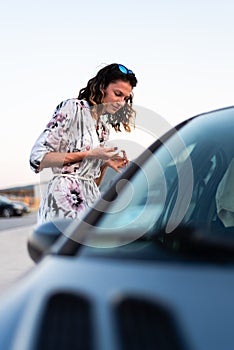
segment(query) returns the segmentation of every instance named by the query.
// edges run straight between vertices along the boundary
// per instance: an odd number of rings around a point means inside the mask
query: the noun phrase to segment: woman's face
[[[103,101],[105,112],[112,114],[116,113],[120,108],[124,106],[124,104],[129,97],[132,91],[132,87],[130,83],[125,81],[120,80],[116,80],[118,81],[109,84],[105,90],[105,94],[103,100]]]

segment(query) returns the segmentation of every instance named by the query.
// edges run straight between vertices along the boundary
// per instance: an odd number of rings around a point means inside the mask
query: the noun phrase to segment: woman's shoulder
[[[80,100],[76,98],[70,98],[65,100],[64,100],[57,105],[53,114],[53,119],[56,118],[61,118],[65,120],[72,120],[81,114],[80,112],[84,109],[89,109],[89,106],[86,101]]]
[[[83,109],[83,108],[87,108],[90,109],[90,107],[89,103],[85,100],[80,100],[76,98],[77,99],[75,99],[77,104]]]
[[[77,107],[81,109],[85,108],[89,108],[90,107],[87,101],[83,100],[79,100],[78,98],[69,98],[67,99],[62,101],[57,105],[56,110],[59,110],[63,108],[72,108]]]

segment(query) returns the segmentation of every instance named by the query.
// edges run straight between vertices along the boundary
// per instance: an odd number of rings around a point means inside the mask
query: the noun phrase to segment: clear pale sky
[[[116,62],[122,63],[134,71],[138,79],[138,85],[135,90],[134,99],[135,104],[152,110],[173,125],[196,114],[225,106],[234,105],[234,24],[233,20],[234,2],[230,0],[146,0],[142,1],[130,0],[109,1],[49,0],[34,1],[30,0],[8,0],[0,3],[0,27],[1,57],[0,66],[1,126],[0,133],[1,163],[0,188],[37,183],[40,178],[30,170],[28,161],[31,148],[36,139],[44,128],[58,103],[65,99],[77,96],[78,92],[97,71],[105,64]],[[136,141],[142,143],[142,137]]]

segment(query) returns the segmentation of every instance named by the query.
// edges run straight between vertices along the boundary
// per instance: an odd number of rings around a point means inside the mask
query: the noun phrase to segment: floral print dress
[[[98,126],[91,114],[89,103],[74,98],[61,102],[57,107],[50,121],[43,132],[36,141],[31,151],[30,158],[30,165],[32,170],[38,174],[40,163],[47,152],[75,152],[89,150],[100,146],[104,146],[109,137],[109,126],[107,116],[104,115],[99,119]],[[100,192],[95,180],[99,177],[101,173],[100,169],[104,161],[97,159],[85,158],[77,163],[68,164],[62,167],[56,167],[52,168],[52,177],[48,184],[45,192],[41,201],[38,213],[38,224],[58,218],[81,219],[86,210],[100,197]]]

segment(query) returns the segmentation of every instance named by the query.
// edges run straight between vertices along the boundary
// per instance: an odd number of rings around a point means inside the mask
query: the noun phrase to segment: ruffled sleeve
[[[72,118],[75,114],[77,109],[77,104],[74,100],[70,99],[62,102],[57,106],[55,110],[51,119],[47,125],[45,129],[38,138],[32,148],[30,155],[30,166],[32,170],[37,174],[40,170],[40,164],[43,158],[47,153],[52,152],[57,152],[61,151],[64,147],[63,142],[63,135],[69,128],[70,123]]]

